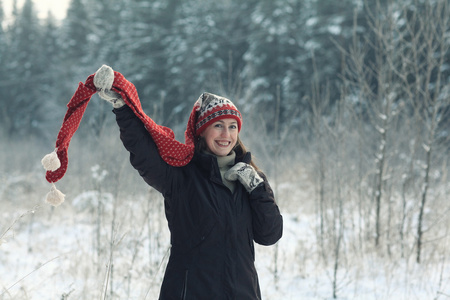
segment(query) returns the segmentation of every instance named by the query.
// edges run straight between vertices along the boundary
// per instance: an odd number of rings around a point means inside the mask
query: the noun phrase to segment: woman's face
[[[201,135],[205,140],[208,150],[212,153],[218,156],[227,156],[232,150],[236,144],[238,135],[238,125],[236,120],[232,118],[222,119],[215,122],[210,125],[203,131]]]

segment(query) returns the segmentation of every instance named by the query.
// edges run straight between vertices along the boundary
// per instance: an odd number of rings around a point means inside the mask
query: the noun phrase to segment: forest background
[[[61,298],[130,298],[157,293],[168,245],[161,197],[146,186],[129,165],[127,155],[120,142],[111,107],[94,96],[70,147],[68,173],[57,185],[67,195],[65,204],[55,210],[42,202],[48,189],[39,158],[51,151],[69,101],[78,84],[104,64],[110,65],[136,85],[144,110],[158,123],[172,128],[181,142],[191,106],[202,92],[207,91],[231,98],[244,114],[243,138],[270,179],[286,222],[285,238],[274,248],[260,248],[263,290],[268,299],[316,299],[343,297],[349,299],[422,299],[450,298],[449,232],[450,94],[450,7],[446,0],[248,0],[244,1],[170,0],[71,0],[65,19],[59,20],[50,15],[45,19],[38,18],[32,0],[26,0],[21,8],[14,4],[11,18],[6,18],[0,6],[0,181],[0,299],[27,299],[44,291],[22,277],[31,268],[31,275],[44,273],[41,269],[56,259],[30,258],[49,250],[42,245],[42,239],[51,239],[55,255],[72,278],[60,279],[56,266],[50,277],[61,283],[55,290]],[[68,240],[61,247],[61,234]]]

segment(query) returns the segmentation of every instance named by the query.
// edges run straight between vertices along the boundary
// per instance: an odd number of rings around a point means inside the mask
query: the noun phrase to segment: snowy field
[[[95,143],[87,144],[76,138],[72,143],[69,169],[64,178],[56,186],[66,194],[66,201],[55,209],[43,201],[51,186],[44,179],[45,172],[40,164],[41,153],[31,153],[28,158],[11,154],[21,152],[24,146],[2,145],[11,151],[0,160],[2,167],[0,176],[0,300],[23,299],[157,299],[169,251],[169,237],[161,196],[147,186],[129,164],[127,155],[114,133],[94,155],[85,155],[89,147],[99,149]],[[256,263],[264,300],[315,299],[409,300],[418,299],[450,299],[450,239],[445,221],[432,227],[436,234],[428,232],[420,264],[416,263],[414,240],[406,242],[401,256],[398,242],[390,246],[392,257],[388,255],[384,245],[377,249],[371,239],[362,242],[356,225],[361,218],[353,210],[344,216],[345,229],[338,253],[333,246],[333,236],[327,237],[325,251],[321,251],[317,233],[319,224],[316,211],[315,190],[307,171],[296,169],[293,174],[277,178],[280,183],[274,188],[284,220],[284,235],[276,246],[256,246]],[[410,224],[408,230],[414,233],[414,224]]]
[[[169,245],[161,198],[156,192],[150,191],[145,196],[135,196],[131,199],[98,190],[88,190],[75,195],[76,191],[71,190],[65,203],[55,209],[43,202],[43,195],[23,195],[19,198],[13,198],[27,192],[23,186],[14,195],[4,189],[1,205],[0,283],[1,287],[0,299],[156,299],[167,259]],[[318,254],[315,230],[315,218],[299,205],[297,209],[281,207],[284,218],[284,235],[276,247],[257,247],[256,262],[264,299],[333,299],[334,263],[325,264]],[[344,256],[337,273],[337,299],[448,299],[450,295],[450,270],[447,256],[440,261],[417,265],[413,258],[394,261],[384,259],[375,253],[367,253],[360,257]],[[282,190],[289,189],[292,196],[301,198],[301,193],[295,190],[295,185],[284,183]],[[15,183],[13,179],[5,180],[10,187],[26,180],[36,183],[40,181],[17,177]]]

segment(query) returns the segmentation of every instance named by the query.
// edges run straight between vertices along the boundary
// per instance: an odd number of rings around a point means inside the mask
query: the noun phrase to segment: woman
[[[282,237],[282,217],[274,200],[274,195],[263,173],[259,172],[239,138],[242,122],[241,114],[230,100],[210,93],[203,93],[195,104],[186,131],[194,137],[195,151],[191,160],[184,166],[176,167],[169,164],[163,159],[154,139],[142,122],[116,92],[100,86],[101,79],[94,80],[101,98],[113,104],[121,139],[125,147],[130,153],[130,162],[148,184],[164,195],[165,212],[171,235],[171,251],[160,293],[160,299],[261,299],[260,289],[254,263],[254,242],[264,245],[272,245]],[[172,147],[164,144],[166,148]]]

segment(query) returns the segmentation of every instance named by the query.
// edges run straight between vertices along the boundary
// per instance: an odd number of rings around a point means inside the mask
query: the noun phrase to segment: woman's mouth
[[[230,143],[229,141],[216,141],[216,144],[220,147],[226,148],[227,147],[231,144]]]

